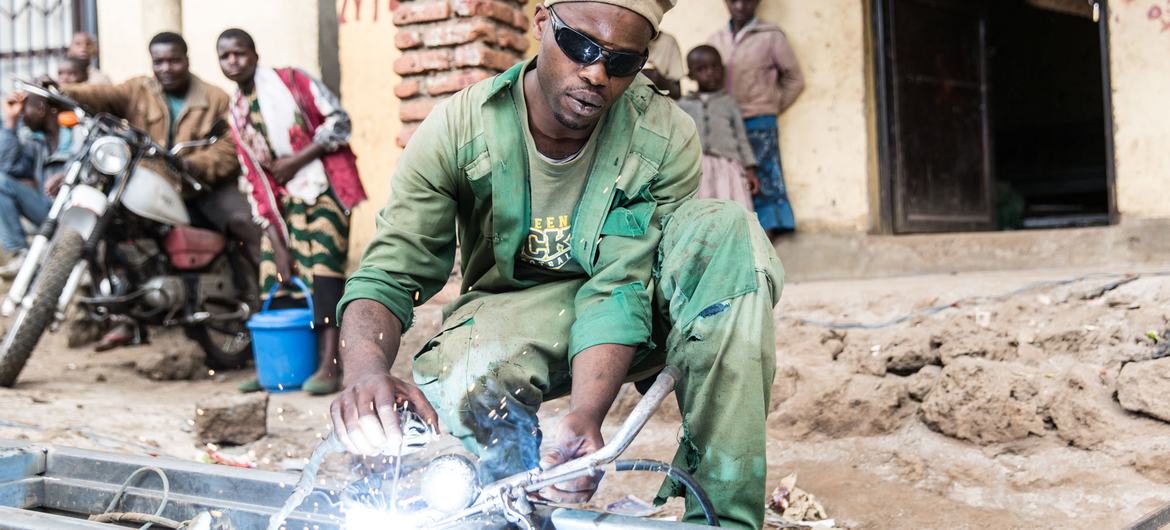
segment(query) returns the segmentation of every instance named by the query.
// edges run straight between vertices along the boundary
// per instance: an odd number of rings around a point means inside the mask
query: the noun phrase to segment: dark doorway
[[[1093,5],[1082,0],[874,0],[880,114],[884,216],[895,233],[1063,227],[1107,224],[1111,219],[1105,83],[1106,67],[1102,59],[1101,28],[1094,20]]]
[[[1099,30],[1090,13],[1086,16],[1039,8],[1027,2],[999,2],[991,12],[989,38],[991,72],[994,89],[992,100],[994,130],[998,220],[1001,228],[1036,228],[1109,223],[1109,193],[1107,184],[1104,101]]]

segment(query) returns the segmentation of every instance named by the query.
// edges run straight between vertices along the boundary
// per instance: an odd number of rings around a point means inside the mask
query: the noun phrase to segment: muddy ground
[[[769,421],[769,483],[797,471],[800,487],[814,494],[840,526],[851,528],[1119,528],[1170,500],[1170,359],[1155,360],[1170,323],[1170,277],[1146,276],[1110,289],[1118,278],[1096,277],[1062,285],[1035,285],[1094,272],[1081,270],[1032,271],[790,284],[777,311],[778,366]],[[199,460],[205,451],[192,434],[197,400],[218,392],[230,392],[248,373],[197,373],[192,380],[153,381],[135,368],[160,353],[181,357],[192,346],[176,337],[158,337],[153,344],[101,354],[66,347],[62,332],[43,341],[15,389],[0,389],[0,437]],[[253,459],[260,467],[279,470],[299,467],[317,435],[325,432],[328,400],[290,392],[271,396],[267,438],[223,451]],[[677,408],[663,409],[627,455],[670,459],[679,433]],[[651,500],[658,484],[651,476],[607,477],[599,503],[630,494]],[[423,307],[403,349],[412,351],[437,327],[440,303],[456,294],[451,285],[436,301]],[[878,322],[916,312],[921,314],[885,329],[832,331],[797,319]],[[998,295],[1031,286],[1036,288],[998,299],[972,300],[928,315],[928,308],[979,295]],[[553,402],[541,414],[553,423],[565,404]],[[610,417],[615,424],[633,397],[628,391]],[[395,369],[404,376],[408,369],[404,354]]]

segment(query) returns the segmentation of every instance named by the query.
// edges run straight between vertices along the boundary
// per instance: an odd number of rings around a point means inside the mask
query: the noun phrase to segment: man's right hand
[[[403,402],[409,402],[422,421],[438,429],[438,415],[418,388],[387,373],[369,373],[356,377],[333,402],[330,409],[334,432],[346,449],[354,454],[376,455],[385,451],[390,452],[397,449],[402,442],[401,423],[394,406]]]

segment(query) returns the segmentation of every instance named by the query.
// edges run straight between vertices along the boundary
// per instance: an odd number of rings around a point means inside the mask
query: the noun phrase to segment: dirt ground
[[[777,372],[769,421],[769,483],[775,485],[788,473],[798,472],[798,486],[815,495],[839,526],[858,529],[899,528],[1120,528],[1170,500],[1170,406],[1156,399],[1170,391],[1170,370],[1154,358],[1170,324],[1170,277],[1147,275],[1107,291],[1118,278],[1097,277],[1061,285],[1034,285],[1093,273],[1082,269],[1025,271],[789,284],[777,312]],[[139,374],[134,364],[154,354],[184,352],[192,346],[177,338],[159,337],[154,344],[101,354],[65,347],[64,332],[45,339],[14,389],[0,389],[0,437],[199,460],[204,453],[191,432],[197,400],[217,392],[232,392],[246,372],[209,374],[201,369],[193,380],[158,382]],[[271,395],[267,438],[223,451],[253,459],[261,468],[297,469],[317,436],[326,431],[329,399],[288,393]],[[669,460],[679,435],[679,414],[673,403],[658,414],[627,455]],[[650,476],[607,477],[597,501],[603,503],[629,493],[650,501],[659,483]],[[450,285],[437,300],[421,308],[403,351],[414,351],[439,323],[439,304],[455,296]],[[833,331],[798,319],[879,322],[915,312],[924,312],[887,329]],[[1029,286],[1036,287],[1005,298],[972,300],[927,315],[927,309],[972,296],[999,295]],[[610,416],[610,433],[634,397],[628,391]],[[555,401],[541,411],[548,429],[565,406]],[[396,371],[406,374],[408,355],[402,355]],[[664,515],[679,512],[673,504]]]

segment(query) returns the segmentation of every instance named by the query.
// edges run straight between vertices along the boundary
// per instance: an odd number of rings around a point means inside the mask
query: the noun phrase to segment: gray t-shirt
[[[523,76],[514,86],[513,93],[524,129],[528,156],[531,215],[529,233],[518,255],[518,271],[521,277],[532,279],[561,279],[584,275],[584,270],[573,257],[571,251],[571,229],[576,207],[583,194],[595,156],[598,131],[603,124],[598,125],[589,139],[579,152],[563,160],[554,160],[539,154],[529,127],[523,87]]]

